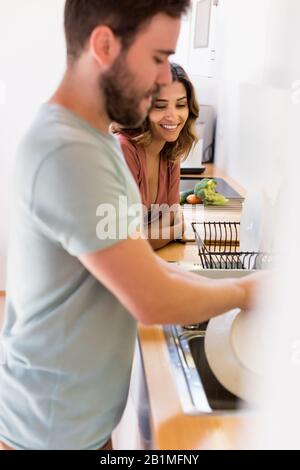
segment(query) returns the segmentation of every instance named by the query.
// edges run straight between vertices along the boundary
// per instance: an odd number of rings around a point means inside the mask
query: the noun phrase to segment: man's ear
[[[101,25],[94,29],[90,37],[89,43],[90,45],[90,50],[95,60],[100,64],[105,67],[110,67],[115,60],[119,54],[121,50],[121,41],[117,38],[109,27],[104,25]]]

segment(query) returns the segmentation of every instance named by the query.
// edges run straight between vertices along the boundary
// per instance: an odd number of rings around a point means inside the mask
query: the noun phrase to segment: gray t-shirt
[[[128,206],[141,203],[138,189],[126,164],[117,139],[109,134],[102,134],[72,112],[58,105],[45,104],[19,148],[16,166],[12,229],[9,250],[6,318],[1,337],[2,361],[0,368],[0,439],[16,449],[97,449],[105,442],[120,419],[127,397],[136,333],[136,322],[112,294],[88,272],[78,259],[79,255],[104,249],[119,241],[118,226],[122,222],[124,236],[124,222],[135,223],[136,218],[120,209],[119,196],[127,197]],[[96,229],[100,219],[99,204],[107,204],[115,209],[107,216],[111,223],[118,220],[116,232],[109,230],[110,238],[99,237]]]

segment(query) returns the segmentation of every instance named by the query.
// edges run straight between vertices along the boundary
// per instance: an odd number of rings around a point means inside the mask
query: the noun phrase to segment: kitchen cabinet
[[[190,24],[189,45],[188,49],[189,53],[188,62],[188,69],[190,74],[206,77],[215,77],[216,71],[216,27],[217,29],[218,0],[194,0],[192,3],[192,8],[190,12]]]

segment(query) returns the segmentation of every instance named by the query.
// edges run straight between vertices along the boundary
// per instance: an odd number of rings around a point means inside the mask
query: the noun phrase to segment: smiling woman
[[[182,237],[183,227],[182,214],[178,206],[179,200],[180,161],[186,158],[196,141],[195,122],[199,114],[199,109],[193,86],[183,68],[177,64],[171,63],[172,82],[170,85],[163,87],[153,103],[148,116],[142,126],[136,129],[123,129],[118,128],[121,145],[128,165],[139,187],[143,203],[147,210],[145,216],[145,222],[148,233],[148,238],[152,247],[157,250],[172,240]],[[162,205],[165,209],[162,214],[157,208]]]

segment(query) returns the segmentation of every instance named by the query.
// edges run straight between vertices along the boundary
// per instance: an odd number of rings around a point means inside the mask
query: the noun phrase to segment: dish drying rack
[[[240,251],[239,233],[240,226],[240,222],[192,222],[192,226],[195,236],[201,263],[203,269],[243,269],[245,270],[266,268],[271,263],[271,255],[263,252],[258,252],[250,251],[246,252]]]

